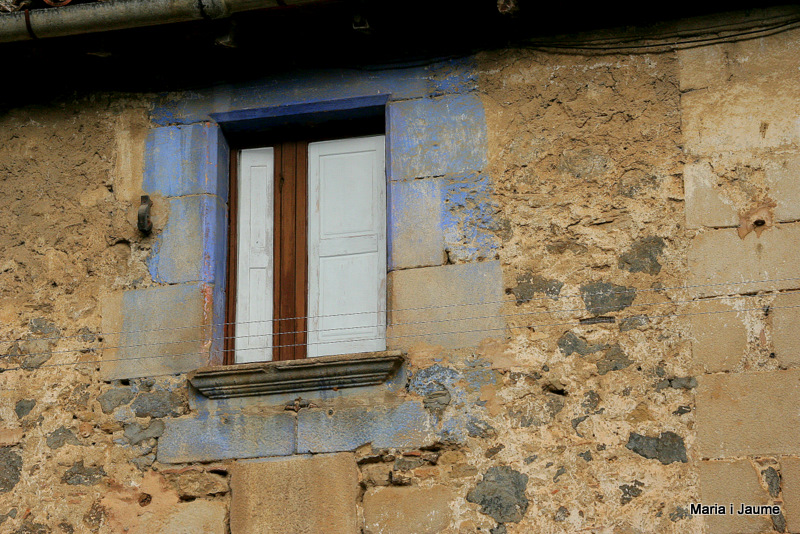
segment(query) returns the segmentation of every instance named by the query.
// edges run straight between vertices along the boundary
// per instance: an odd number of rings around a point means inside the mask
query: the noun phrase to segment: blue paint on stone
[[[391,132],[389,151],[391,155],[391,162],[387,170],[391,180],[401,180],[425,177],[476,172],[483,170],[487,162],[487,136],[483,104],[476,94],[465,94],[389,103],[389,121]]]
[[[163,95],[156,102],[150,119],[157,125],[188,124],[208,120],[211,115],[236,111],[377,95],[389,95],[392,100],[425,97],[429,89],[429,74],[423,66],[404,69],[382,70],[334,70],[300,73],[270,78],[248,83],[219,86],[199,91]]]
[[[389,183],[388,245],[389,251],[389,270],[439,265],[445,263],[444,240],[442,218],[441,180],[436,177],[422,180],[402,181],[393,181]]]
[[[194,416],[165,420],[165,430],[159,441],[157,461],[166,463],[202,462],[229,459],[292,455],[295,451],[295,423],[293,414],[210,414],[206,412],[200,412]]]
[[[435,63],[428,67],[430,88],[429,93],[432,96],[440,96],[445,94],[464,93],[472,92],[477,90],[478,78],[475,61],[472,57],[467,57]]]
[[[376,448],[421,447],[433,443],[435,439],[430,417],[419,401],[410,401],[395,405],[382,405],[360,406],[333,410],[317,409],[301,410],[297,417],[297,453],[318,453],[348,451],[354,450],[360,446],[369,443]]]
[[[217,124],[206,122],[192,125],[155,128],[149,131],[146,142],[146,152],[143,176],[143,190],[149,194],[159,194],[170,197],[199,194],[214,194],[227,201],[229,154],[228,146]]]
[[[423,396],[439,391],[442,385],[449,390],[454,389],[454,385],[460,378],[460,373],[453,369],[436,364],[433,366],[419,370],[412,375],[408,388],[410,392]]]
[[[496,233],[499,208],[491,198],[492,188],[490,177],[486,174],[476,173],[449,177],[443,181],[443,206],[442,221],[444,229],[445,247],[451,261],[468,262],[484,259],[494,259],[501,245]]]
[[[227,218],[226,206],[219,197],[207,195],[176,197],[168,198],[169,214],[168,221],[163,231],[157,237],[147,262],[153,280],[160,283],[177,283],[199,281],[213,283],[222,281],[225,267]]]

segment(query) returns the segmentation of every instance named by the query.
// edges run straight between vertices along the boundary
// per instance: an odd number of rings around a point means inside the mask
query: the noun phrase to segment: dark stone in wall
[[[562,353],[566,356],[576,353],[582,356],[586,355],[606,349],[608,346],[601,344],[595,344],[589,345],[586,341],[570,331],[568,331],[558,340],[557,344]]]
[[[629,359],[622,349],[620,345],[615,344],[607,351],[601,360],[596,363],[599,375],[604,375],[609,372],[619,370],[627,367],[633,363],[633,361]]]
[[[597,315],[601,315],[610,312],[619,311],[631,305],[635,298],[636,293],[634,288],[612,284],[605,282],[594,282],[580,287],[581,295],[587,310],[591,313]]]
[[[593,460],[593,458],[590,449],[586,451],[577,455],[582,458],[587,462],[589,462]]]
[[[644,484],[640,481],[634,480],[633,484],[624,484],[619,487],[622,492],[620,502],[623,506],[628,503],[633,499],[641,495],[643,490]]]
[[[529,272],[521,273],[517,278],[517,286],[511,290],[516,299],[518,305],[532,300],[536,294],[543,294],[551,298],[557,298],[563,286],[563,282],[547,279],[538,275],[535,275]]]
[[[40,523],[34,523],[30,521],[25,521],[13,534],[51,534],[52,531],[45,525]]]
[[[122,405],[127,404],[132,401],[135,395],[130,388],[116,388],[107,391],[98,397],[97,399],[100,404],[103,413],[108,414],[112,412],[118,407]]]
[[[776,498],[779,496],[781,488],[781,478],[779,473],[772,467],[769,467],[761,472],[766,482],[769,493],[771,497]]]
[[[424,461],[420,458],[416,457],[401,457],[395,460],[394,469],[398,471],[407,471],[412,470],[423,465]]]
[[[566,507],[562,506],[560,506],[554,516],[553,520],[557,522],[562,522],[566,520],[569,516],[569,511]]]
[[[15,412],[18,418],[21,419],[28,415],[37,402],[33,399],[22,399],[17,402],[15,406]]]
[[[786,532],[786,522],[784,517],[782,513],[777,514],[769,516],[771,517],[774,529],[778,532]]]
[[[467,423],[466,428],[467,432],[470,437],[481,438],[488,438],[494,436],[496,433],[495,429],[487,422],[479,419],[470,419]]]
[[[38,369],[52,357],[52,348],[54,345],[53,341],[49,339],[40,339],[36,340],[29,340],[23,343],[20,347],[22,354],[27,356],[22,361],[20,365],[23,369],[29,370]]]
[[[423,403],[424,408],[436,412],[442,412],[450,404],[451,396],[448,390],[442,385],[440,390],[431,392],[424,396]]]
[[[73,431],[63,426],[61,426],[47,436],[46,441],[47,446],[52,449],[58,449],[66,444],[75,445],[81,445]]]
[[[167,391],[154,391],[140,394],[132,403],[132,409],[137,417],[150,417],[159,418],[169,416],[177,416],[182,403],[181,399],[177,394]]]
[[[645,436],[635,433],[631,433],[626,448],[648,459],[656,459],[665,465],[675,462],[688,462],[685,446],[683,438],[672,432],[668,431],[660,434],[659,438]]]
[[[670,520],[674,522],[684,519],[692,517],[686,508],[679,506],[677,506],[675,510],[669,514]]]
[[[622,320],[619,327],[620,332],[624,332],[639,328],[639,327],[644,326],[649,322],[649,318],[645,315],[637,315],[629,317]]]
[[[452,369],[436,364],[433,366],[420,370],[414,374],[409,384],[408,389],[413,393],[423,396],[439,391],[447,384],[458,380],[459,376],[458,372]]]
[[[588,412],[595,410],[599,404],[600,400],[599,394],[595,390],[591,390],[584,394],[584,399],[581,403],[581,406]]]
[[[137,444],[148,439],[160,437],[164,433],[165,426],[164,422],[160,420],[153,420],[147,427],[143,427],[137,423],[130,423],[125,425],[124,432],[124,436],[132,444]]]
[[[82,459],[67,470],[62,478],[62,482],[71,485],[86,485],[88,486],[98,484],[106,474],[102,467],[85,467]]]
[[[659,273],[662,267],[657,258],[662,254],[665,244],[664,240],[660,237],[648,237],[634,243],[629,251],[619,256],[618,268],[627,270],[632,273],[642,272],[648,274],[655,275]]]
[[[29,327],[31,332],[35,334],[46,335],[58,335],[58,330],[54,323],[44,318],[35,318],[30,320]]]
[[[661,380],[655,386],[657,390],[664,389],[668,387],[676,389],[692,389],[697,387],[697,381],[695,377],[676,377],[676,378]]]
[[[497,523],[518,522],[522,520],[529,505],[525,492],[529,477],[507,466],[496,466],[489,469],[478,484],[467,495],[467,501],[481,505],[480,513],[491,516]]]
[[[0,448],[0,493],[4,493],[9,491],[14,488],[19,481],[22,465],[22,457],[8,447]]]

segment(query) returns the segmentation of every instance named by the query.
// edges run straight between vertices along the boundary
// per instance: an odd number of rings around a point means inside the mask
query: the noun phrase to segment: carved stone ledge
[[[400,351],[379,352],[341,355],[295,360],[252,363],[201,368],[189,373],[188,378],[192,385],[204,395],[211,399],[290,393],[375,385],[385,382],[403,364],[404,358]]]

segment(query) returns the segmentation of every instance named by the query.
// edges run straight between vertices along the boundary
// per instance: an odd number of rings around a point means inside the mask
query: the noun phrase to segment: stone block
[[[443,182],[442,203],[443,212],[442,217],[445,245],[449,260],[454,263],[469,262],[495,258],[500,245],[496,231],[501,228],[496,216],[497,208],[491,197],[492,187],[489,175],[480,173],[468,173],[470,174],[446,177]]]
[[[476,94],[450,95],[432,99],[416,99],[389,103],[387,166],[389,176],[392,181],[482,171],[487,162],[487,134],[483,104]]]
[[[739,219],[737,211],[731,201],[724,197],[722,188],[716,187],[717,178],[708,162],[685,163],[684,170],[684,180],[686,223],[688,228],[695,229],[702,226],[715,227],[733,227],[739,225]]]
[[[317,533],[355,534],[359,532],[356,504],[359,495],[358,472],[354,455],[345,453],[339,454],[236,462],[232,468],[231,488],[232,494],[230,516],[231,534],[294,534]]]
[[[742,240],[735,229],[711,230],[698,235],[691,242],[688,259],[690,275],[689,285],[694,286],[693,291],[696,296],[706,296],[750,292],[760,290],[788,289],[797,287],[800,276],[800,233],[800,224],[778,224],[766,230],[759,237],[752,231]],[[742,283],[759,280],[759,283]]]
[[[226,506],[224,502],[203,500],[197,500],[186,503],[182,503],[159,524],[159,517],[150,515],[150,521],[145,521],[145,525],[140,532],[145,533],[158,532],[164,534],[225,534],[227,529],[226,518]]]
[[[399,404],[377,404],[367,407],[363,406],[323,409],[309,409],[299,412],[297,418],[297,453],[317,453],[351,451],[365,444],[371,443],[374,448],[388,448],[419,447],[435,442],[434,432],[429,414],[423,407],[421,402],[409,401]]]
[[[720,458],[755,455],[797,454],[800,450],[800,412],[796,408],[800,402],[800,370],[777,371],[719,374],[698,377],[696,405],[697,448],[700,456],[706,458]]]
[[[689,309],[692,332],[692,352],[695,363],[703,367],[706,372],[718,372],[731,370],[740,362],[747,348],[747,333],[742,314],[735,311],[729,300],[711,300],[707,301],[696,301]]]
[[[151,129],[148,133],[146,141],[146,153],[143,174],[143,188],[146,193],[172,197],[201,194],[217,195],[227,202],[229,166],[229,151],[228,146],[218,124],[209,122],[204,122],[189,125],[169,126]]]
[[[798,333],[800,329],[800,293],[780,293],[774,300],[771,307],[772,325],[772,338],[775,354],[778,360],[783,366],[790,367],[800,366],[800,337]]]
[[[703,90],[681,94],[682,128],[685,150],[688,154],[709,156],[726,152],[773,149],[800,143],[800,131],[796,126],[800,113],[800,102],[796,97],[796,79],[788,78],[784,80],[761,80],[750,83],[734,83]]]
[[[735,510],[740,504],[753,505],[763,505],[770,504],[769,495],[760,483],[760,476],[755,467],[747,460],[734,460],[730,461],[699,461],[698,471],[700,488],[700,503],[709,505],[715,503],[724,505],[729,513],[729,505],[733,503]],[[704,516],[708,534],[753,534],[772,531],[772,522],[770,516],[754,516],[736,515],[734,510],[734,515]]]
[[[729,77],[728,66],[728,61],[724,45],[717,45],[685,49],[677,51],[680,68],[679,73],[680,90],[683,92],[693,90],[701,89],[727,82]]]
[[[285,413],[268,414],[233,413],[229,414],[218,414],[202,412],[193,416],[165,419],[165,429],[159,440],[158,461],[165,463],[203,462],[227,459],[293,455],[295,448],[295,426],[294,415]]]
[[[345,99],[377,95],[386,95],[395,100],[425,97],[431,89],[428,72],[425,67],[376,71],[334,69],[310,73],[280,75],[252,82],[233,84],[185,93],[177,100],[172,93],[156,102],[151,117],[152,121],[157,125],[188,124],[208,120],[211,115],[263,108],[278,108],[292,105],[322,103]]]
[[[457,498],[450,488],[438,486],[428,488],[391,486],[387,487],[370,488],[365,494],[363,501],[366,534],[436,534],[447,530],[454,516],[449,504]]]
[[[202,284],[183,284],[119,292],[107,295],[102,298],[103,331],[107,332],[101,372],[104,380],[120,379],[181,373],[195,369],[208,363],[208,350],[206,344],[211,336],[210,329],[206,326],[212,318],[210,307],[210,288]]]
[[[474,346],[484,339],[503,337],[505,324],[500,314],[504,297],[500,261],[487,261],[478,263],[457,264],[389,272],[389,304],[390,312],[387,340],[388,347],[400,349],[424,343],[453,349]]]
[[[769,191],[769,195],[777,204],[774,211],[776,220],[784,222],[800,220],[800,155],[791,154],[784,157],[780,157],[775,161],[771,162],[765,166],[765,178]]]
[[[165,228],[157,238],[147,262],[153,281],[173,284],[177,283],[201,281],[212,283],[223,283],[225,264],[227,256],[227,217],[226,206],[219,197],[206,195],[188,196],[168,199],[169,215]]]
[[[389,199],[389,270],[403,269],[426,266],[443,265],[446,260],[442,222],[442,199],[440,179],[428,179],[424,180],[400,181],[390,182]]]
[[[789,532],[800,532],[800,458],[792,457],[786,457],[780,459],[780,468],[782,496],[784,503],[783,509]]]

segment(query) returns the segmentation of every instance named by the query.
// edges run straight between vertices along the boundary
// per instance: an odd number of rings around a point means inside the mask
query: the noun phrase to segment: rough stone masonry
[[[776,34],[686,48],[587,55],[509,47],[407,70],[314,72],[226,87],[185,87],[163,94],[87,91],[3,110],[0,120],[0,532],[200,533],[321,532],[332,527],[344,533],[800,532],[800,392],[799,299],[800,99],[797,95],[800,30],[789,28]],[[214,115],[355,98],[384,95],[395,145],[390,174],[390,308],[462,304],[430,313],[417,328],[410,312],[389,318],[407,362],[387,383],[372,389],[241,399],[208,400],[187,383],[185,371],[213,361],[211,325],[220,321],[225,243],[215,237],[226,216],[226,192],[215,188],[226,157]],[[781,515],[698,517],[689,513],[690,503],[780,504]],[[154,231],[146,237],[135,229],[139,196],[147,191],[153,198]],[[197,320],[190,334],[132,335],[189,316]],[[752,14],[680,22],[681,32],[712,24],[747,23]],[[181,352],[193,355],[169,368]]]

